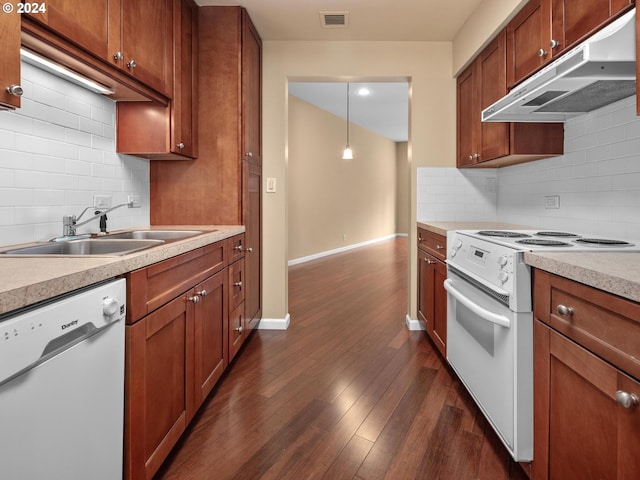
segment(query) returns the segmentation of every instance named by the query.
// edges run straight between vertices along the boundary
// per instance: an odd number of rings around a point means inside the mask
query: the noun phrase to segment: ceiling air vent
[[[320,13],[320,20],[322,28],[347,28],[349,25],[349,12],[343,11],[339,11],[329,12],[325,11]]]

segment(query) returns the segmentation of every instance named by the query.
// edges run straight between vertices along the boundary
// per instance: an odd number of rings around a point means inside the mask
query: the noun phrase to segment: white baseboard
[[[405,318],[406,325],[408,330],[413,331],[424,330],[424,328],[421,322],[420,322],[416,319],[411,319],[408,314],[407,314]]]
[[[270,319],[262,318],[259,322],[255,328],[263,330],[287,330],[290,323],[290,314],[287,313],[286,317],[282,319]]]
[[[330,250],[291,260],[288,261],[288,266],[292,266],[331,255],[347,251],[369,245],[397,237],[405,237],[409,234],[398,233],[375,239]]]

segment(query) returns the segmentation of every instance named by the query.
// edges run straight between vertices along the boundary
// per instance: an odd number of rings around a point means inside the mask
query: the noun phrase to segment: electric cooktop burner
[[[543,231],[535,233],[537,236],[541,236],[560,237],[564,237],[568,238],[570,237],[572,238],[579,237],[579,235],[567,232],[547,231]]]
[[[620,247],[633,246],[633,244],[625,241],[612,239],[590,238],[581,238],[574,241],[577,243],[598,246],[613,246]]]
[[[530,235],[518,232],[512,231],[500,231],[488,230],[478,231],[479,236],[480,235],[493,237],[514,238],[521,238],[530,237]]]
[[[541,239],[537,239],[534,238],[530,239],[515,240],[517,241],[515,243],[527,245],[545,246],[552,247],[571,247],[572,245],[568,243],[557,240]]]

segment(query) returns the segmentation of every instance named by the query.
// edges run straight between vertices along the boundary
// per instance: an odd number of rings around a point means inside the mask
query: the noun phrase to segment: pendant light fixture
[[[346,117],[347,123],[347,139],[346,146],[343,153],[342,158],[344,160],[349,160],[353,159],[353,153],[350,147],[349,142],[349,122],[350,124],[349,117],[349,83],[347,83],[347,113]]]

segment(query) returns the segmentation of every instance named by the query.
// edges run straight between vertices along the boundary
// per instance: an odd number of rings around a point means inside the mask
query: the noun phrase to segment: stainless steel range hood
[[[632,95],[636,94],[636,65],[635,9],[618,19],[538,72],[513,89],[504,97],[482,111],[482,121],[501,122],[563,122],[568,119],[596,109]]]

